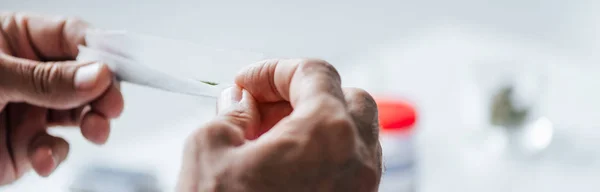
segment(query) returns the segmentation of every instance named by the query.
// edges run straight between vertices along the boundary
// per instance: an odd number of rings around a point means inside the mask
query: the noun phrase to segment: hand
[[[217,118],[199,129],[188,139],[178,186],[179,191],[217,191],[221,192],[240,191],[274,192],[279,191],[333,191],[348,192],[352,191],[369,192],[377,191],[382,169],[381,148],[378,139],[377,107],[369,93],[358,89],[342,89],[339,75],[333,67],[324,61],[316,60],[270,60],[255,64],[238,75],[236,79],[237,86],[224,91],[219,101]]]
[[[84,44],[84,35],[87,25],[79,20],[18,14],[0,14],[0,181],[0,185],[11,183],[33,168],[40,175],[47,176],[65,159],[69,150],[68,143],[63,139],[49,135],[46,130],[53,126],[79,126],[84,137],[93,142],[100,144],[106,142],[109,132],[109,120],[118,116],[123,108],[123,98],[109,70],[105,65],[94,63],[83,63],[72,61],[78,53],[77,45]]]

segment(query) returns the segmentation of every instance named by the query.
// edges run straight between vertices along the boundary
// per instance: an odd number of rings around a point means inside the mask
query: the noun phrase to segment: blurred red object
[[[412,104],[405,100],[394,98],[386,97],[376,98],[375,98],[379,112],[379,120],[380,126],[383,131],[404,132],[412,130],[417,119],[417,114],[415,109]]]

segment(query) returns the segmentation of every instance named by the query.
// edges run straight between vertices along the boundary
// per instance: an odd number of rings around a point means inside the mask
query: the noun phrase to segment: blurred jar
[[[409,103],[399,99],[387,98],[378,98],[376,100],[379,111],[379,120],[381,129],[380,134],[380,140],[382,148],[382,152],[384,169],[379,192],[411,192],[416,191],[416,169],[415,156],[414,133],[416,118],[416,113],[414,107]]]

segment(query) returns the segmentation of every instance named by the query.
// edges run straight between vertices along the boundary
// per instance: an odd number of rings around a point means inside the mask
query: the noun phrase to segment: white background
[[[346,85],[363,87],[377,94],[395,94],[416,102],[420,117],[417,135],[420,165],[419,191],[563,191],[567,190],[592,191],[600,187],[595,181],[600,178],[595,128],[600,126],[598,79],[596,73],[597,53],[600,43],[599,5],[598,1],[521,0],[487,1],[466,0],[380,1],[273,1],[199,1],[185,0],[163,1],[108,0],[100,1],[68,0],[45,1],[41,0],[0,0],[0,10],[27,11],[58,15],[79,16],[99,28],[120,29],[184,40],[214,47],[261,52],[270,57],[321,57],[340,68]],[[98,162],[158,172],[167,188],[174,184],[184,138],[198,125],[211,117],[214,112],[214,101],[161,92],[134,86],[123,85],[127,108],[122,117],[114,123],[110,141],[105,147],[97,147],[83,141],[75,130],[59,131],[71,141],[72,150],[68,161],[50,178],[43,180],[32,174],[4,191],[64,191],[79,166],[89,162]],[[553,142],[553,148],[543,158],[522,160],[504,154],[501,139],[486,131],[486,103],[499,69],[520,70],[520,65],[539,66],[550,76],[549,87],[541,99],[543,112],[558,126],[563,141]],[[204,63],[184,66],[204,77],[214,75],[219,67]],[[173,67],[166,62],[162,67]]]

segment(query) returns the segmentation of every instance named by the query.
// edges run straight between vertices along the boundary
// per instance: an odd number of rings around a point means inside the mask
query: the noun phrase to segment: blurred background
[[[438,191],[598,191],[600,175],[600,94],[599,57],[600,43],[600,2],[592,0],[506,0],[478,1],[474,0],[370,1],[347,0],[343,1],[269,1],[265,0],[237,1],[147,0],[143,1],[125,0],[0,0],[0,8],[4,11],[24,11],[56,15],[79,16],[97,28],[123,30],[188,41],[211,47],[262,53],[267,57],[316,57],[326,59],[340,70],[344,85],[362,87],[376,96],[383,96],[409,103],[416,111],[418,119],[410,134],[415,165],[414,175],[410,176],[411,191],[433,192]],[[2,191],[65,191],[78,181],[77,174],[91,166],[105,166],[157,175],[156,184],[168,191],[173,189],[179,166],[184,138],[199,125],[214,115],[214,100],[190,97],[124,84],[123,88],[127,105],[123,116],[114,122],[110,140],[106,146],[98,147],[85,141],[76,130],[56,129],[55,134],[64,135],[71,144],[70,158],[50,178],[44,179],[32,174]],[[210,77],[211,72],[218,71],[220,66],[209,63],[185,63],[185,70],[198,71],[199,77]],[[169,62],[160,67],[173,67]]]

